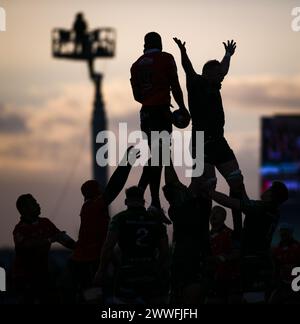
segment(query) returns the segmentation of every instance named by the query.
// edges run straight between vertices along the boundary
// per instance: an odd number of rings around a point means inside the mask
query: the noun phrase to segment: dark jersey
[[[167,236],[165,227],[162,223],[158,216],[150,215],[145,208],[128,208],[128,209],[114,216],[110,224],[109,231],[117,231],[119,235],[118,244],[122,253],[122,263],[126,263],[132,261],[155,260],[157,249],[160,243],[160,240]]]
[[[159,51],[152,51],[141,56],[131,67],[131,83],[134,93],[139,93],[140,101],[144,106],[161,106],[163,105],[170,106],[171,97],[170,95],[171,85],[174,79],[177,80],[177,69],[175,61],[172,55],[168,53]]]
[[[46,218],[38,218],[36,222],[32,224],[30,224],[20,221],[16,226],[13,232],[13,236],[15,245],[15,250],[16,254],[13,269],[13,276],[16,278],[23,278],[27,280],[34,280],[40,277],[46,276],[48,272],[48,254],[52,243],[46,240],[60,232],[50,220]]]
[[[78,240],[76,243],[75,249],[71,258],[76,261],[83,262],[94,261],[98,260],[101,254],[102,247],[106,237],[109,222],[108,207],[103,195],[102,195],[95,199],[86,201],[83,205],[80,213],[81,223],[80,227]]]
[[[217,231],[210,231],[210,237],[211,251],[213,256],[226,256],[232,253],[234,250],[239,248],[237,243],[233,239],[233,231],[225,225]],[[239,264],[238,260],[230,261],[227,260],[218,264],[217,265],[215,271],[215,276],[214,276],[216,280],[231,280],[239,276]]]
[[[211,202],[200,197],[195,198],[189,191],[187,187],[178,189],[178,196],[176,200],[176,204],[170,206],[168,213],[173,223],[174,256],[178,255],[178,258],[188,259],[189,258],[200,257],[209,252],[209,218],[211,207]]]
[[[215,138],[223,137],[225,120],[222,101],[220,90],[221,84],[212,85],[204,78],[200,75],[196,74],[186,75],[187,81],[188,100],[189,108],[192,120],[193,130],[204,131],[206,135]]]
[[[262,253],[267,253],[270,251],[270,247],[273,235],[278,223],[280,215],[276,207],[272,204],[268,202],[263,201],[247,200],[242,200],[241,203],[242,211],[245,215],[242,237],[242,251],[244,255],[254,255]]]

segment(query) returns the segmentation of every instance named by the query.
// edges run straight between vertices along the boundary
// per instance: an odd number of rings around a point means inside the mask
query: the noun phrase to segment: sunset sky
[[[300,7],[300,0],[255,0],[251,1],[231,0],[156,0],[149,1],[137,0],[65,0],[61,1],[39,0],[0,0],[0,6],[7,11],[7,32],[0,32],[0,202],[1,209],[0,228],[0,247],[12,244],[12,231],[19,217],[15,208],[15,201],[19,194],[31,192],[42,205],[42,215],[53,220],[58,227],[66,230],[76,239],[79,227],[79,214],[81,203],[80,184],[91,177],[91,166],[89,127],[93,97],[93,87],[88,78],[87,65],[83,63],[55,59],[51,57],[51,30],[56,27],[67,28],[72,26],[75,14],[80,11],[84,12],[90,28],[113,26],[117,31],[117,54],[114,59],[98,60],[97,69],[104,73],[103,93],[111,131],[115,130],[120,122],[127,122],[131,130],[139,128],[138,114],[140,107],[133,99],[129,79],[130,65],[142,54],[144,34],[150,31],[157,31],[162,35],[164,50],[173,54],[177,63],[180,80],[186,99],[185,79],[177,46],[171,38],[175,36],[186,41],[186,46],[195,69],[200,73],[203,64],[210,59],[220,59],[224,56],[223,40],[234,39],[237,43],[237,49],[232,61],[229,74],[223,82],[222,93],[226,119],[226,137],[235,151],[245,177],[245,181],[250,197],[258,198],[259,178],[258,174],[260,139],[260,117],[277,113],[298,113],[300,109],[300,32],[294,32],[291,27],[293,7]],[[126,186],[135,184],[142,170],[135,169]],[[123,205],[123,192],[113,206],[112,211],[117,212]],[[224,181],[220,180],[218,189],[227,191]]]

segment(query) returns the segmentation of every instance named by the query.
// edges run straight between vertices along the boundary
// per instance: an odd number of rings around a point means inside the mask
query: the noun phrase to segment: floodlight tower
[[[107,121],[101,88],[102,82],[103,74],[95,71],[94,62],[96,58],[111,58],[115,56],[116,38],[116,31],[112,28],[100,28],[89,31],[87,24],[82,13],[77,13],[72,30],[60,29],[57,28],[52,31],[52,54],[54,58],[68,59],[70,60],[85,61],[88,66],[89,76],[94,85],[95,93],[91,123],[91,135],[92,163],[93,177],[104,187],[107,183],[107,166],[101,168],[96,161],[96,153],[103,144],[96,143],[96,137],[99,132],[107,130]]]

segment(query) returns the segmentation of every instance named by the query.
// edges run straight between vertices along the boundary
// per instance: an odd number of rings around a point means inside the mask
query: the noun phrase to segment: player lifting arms
[[[221,62],[215,60],[211,60],[204,64],[201,75],[196,73],[188,56],[186,50],[185,43],[177,38],[173,39],[178,46],[181,53],[182,65],[186,74],[186,83],[188,94],[188,103],[192,121],[192,154],[194,158],[196,148],[195,137],[196,131],[204,131],[204,137],[205,141],[204,148],[204,155],[205,165],[204,174],[205,178],[215,178],[215,166],[226,180],[230,188],[230,196],[238,198],[246,197],[246,193],[244,187],[242,174],[239,168],[239,165],[234,153],[228,144],[224,136],[224,128],[225,120],[221,94],[220,91],[222,82],[227,74],[229,69],[231,56],[235,53],[236,44],[233,40],[223,43],[225,48],[225,55]],[[242,225],[241,212],[233,211],[233,217],[235,233],[240,236]]]

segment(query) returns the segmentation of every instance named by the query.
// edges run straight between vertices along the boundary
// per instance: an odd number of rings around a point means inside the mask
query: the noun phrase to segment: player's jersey
[[[300,262],[300,244],[299,242],[295,240],[291,240],[288,244],[280,244],[275,248],[273,250],[273,254],[275,258],[275,260],[278,265],[280,273],[280,278],[283,282],[290,283],[295,278],[291,275],[293,267],[299,266]]]
[[[215,232],[211,231],[210,236],[211,251],[213,256],[225,256],[231,253],[235,247],[234,242],[232,236],[233,231],[225,225],[219,231]],[[237,261],[226,261],[217,265],[215,272],[215,280],[229,280],[238,277],[239,273],[239,266]]]
[[[60,232],[50,220],[46,218],[38,218],[35,223],[30,224],[20,221],[16,226],[13,232],[13,236],[15,245],[15,254],[16,252],[13,268],[13,276],[16,278],[22,278],[30,280],[36,277],[40,277],[48,273],[48,254],[51,244],[46,240]]]
[[[192,120],[193,130],[200,130],[204,131],[206,135],[216,138],[222,137],[224,134],[224,128],[225,120],[221,94],[220,92],[221,84],[217,84],[213,85],[209,84],[207,80],[200,75],[196,74],[191,75],[187,75],[187,84],[188,98],[189,108]]]
[[[109,221],[108,208],[103,196],[99,196],[98,198],[91,200],[86,201],[83,205],[80,213],[81,221],[79,235],[72,258],[73,260],[85,262],[86,261],[94,261],[100,259],[102,247],[106,238]]]
[[[143,106],[170,106],[171,97],[170,96],[170,92],[172,81],[177,78],[177,69],[175,61],[171,54],[157,50],[149,50],[134,63],[131,68],[131,84],[134,93],[138,93],[139,99]]]
[[[119,235],[118,244],[122,254],[122,264],[126,263],[137,262],[145,260],[145,262],[155,259],[157,250],[161,239],[167,235],[165,226],[161,222],[158,216],[151,215],[143,208],[128,208],[128,209],[114,216],[110,224],[109,231],[118,231]]]
[[[242,251],[244,255],[254,255],[262,253],[269,253],[272,239],[273,235],[278,223],[280,215],[277,208],[272,204],[268,202],[262,201],[246,200],[241,201],[242,211],[245,215],[242,237]]]

